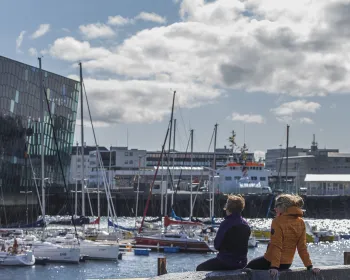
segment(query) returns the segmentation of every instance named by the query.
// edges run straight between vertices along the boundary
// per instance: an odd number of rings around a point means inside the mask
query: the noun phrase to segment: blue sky
[[[175,109],[175,117],[178,123],[177,146],[179,150],[185,150],[190,128],[195,130],[194,151],[207,151],[215,122],[219,123],[218,146],[228,145],[227,139],[231,130],[237,131],[237,143],[243,145],[244,134],[250,150],[264,151],[269,148],[276,148],[281,144],[285,145],[286,123],[290,124],[290,146],[309,147],[314,132],[320,147],[339,148],[343,151],[349,151],[350,130],[348,126],[349,78],[350,58],[347,54],[350,16],[345,13],[348,3],[341,0],[335,1],[331,4],[324,0],[313,3],[301,0],[291,3],[262,0],[231,1],[221,0],[212,1],[196,0],[143,0],[93,1],[89,0],[61,1],[16,1],[2,0],[0,12],[1,55],[37,66],[37,55],[43,55],[43,68],[65,76],[76,78],[78,73],[77,62],[82,60],[86,88],[91,104],[99,145],[125,145],[128,131],[129,147],[150,150],[160,149],[170,116],[172,89],[178,93]],[[94,145],[91,130],[87,125],[85,138],[88,145]],[[77,125],[76,138],[80,142],[80,131]]]

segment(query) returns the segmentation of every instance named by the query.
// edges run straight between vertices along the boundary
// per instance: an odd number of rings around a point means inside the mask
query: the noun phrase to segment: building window
[[[234,180],[240,180],[241,177],[240,176],[236,176],[235,175]]]
[[[14,107],[15,103],[13,99],[12,101],[11,99],[10,110],[13,114],[14,110]]]
[[[260,177],[260,181],[266,181],[266,177]]]
[[[256,176],[253,176],[252,175],[251,180],[256,181],[257,179],[257,177]]]
[[[18,103],[19,103],[19,92],[20,91],[16,90],[15,98],[15,102]]]
[[[128,164],[128,160],[127,160],[123,163]]]
[[[125,156],[128,156],[128,152],[125,152]]]
[[[133,156],[133,152],[129,152],[129,156]]]
[[[225,178],[226,181],[231,181],[232,179],[232,177],[230,176],[228,176],[226,177]]]
[[[133,160],[131,160],[130,159],[129,164],[133,164]]]

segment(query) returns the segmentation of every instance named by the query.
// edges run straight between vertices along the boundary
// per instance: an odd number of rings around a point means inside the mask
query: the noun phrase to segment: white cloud
[[[263,116],[255,114],[243,114],[235,113],[235,112],[228,118],[231,119],[233,121],[239,121],[247,123],[256,123],[261,124],[265,122]]]
[[[31,36],[32,39],[36,39],[43,36],[49,32],[50,30],[50,24],[41,24],[38,28]]]
[[[44,56],[49,53],[49,50],[45,49],[44,49],[40,51],[40,53],[43,57]]]
[[[100,57],[105,57],[110,55],[111,53],[107,50],[103,48],[92,48],[89,42],[81,42],[77,40],[72,37],[66,37],[64,38],[60,38],[56,40],[50,48],[49,52],[53,57],[57,57],[64,60],[77,62],[78,60],[91,59],[97,59]]]
[[[291,116],[279,116],[275,118],[278,120],[276,121],[283,123],[289,124],[295,121],[293,119]]]
[[[28,51],[31,56],[37,57],[38,56],[38,52],[37,49],[33,48],[30,48]]]
[[[111,25],[121,26],[129,24],[133,22],[133,20],[128,18],[125,18],[119,15],[115,16],[109,16],[108,19],[108,24]]]
[[[96,23],[94,24],[83,25],[79,26],[80,33],[81,32],[87,39],[106,38],[111,38],[115,36],[116,35],[114,31],[111,27],[101,23]]]
[[[104,126],[107,124],[122,122],[127,123],[143,122],[148,123],[160,121],[165,117],[169,115],[170,111],[173,93],[168,89],[176,88],[177,92],[176,99],[178,104],[183,108],[193,108],[201,105],[211,100],[215,100],[220,94],[218,90],[214,92],[198,84],[182,84],[165,81],[162,82],[158,81],[130,80],[124,81],[111,79],[101,80],[88,78],[84,78],[93,120],[100,126]],[[78,79],[75,75],[69,78]]]
[[[279,116],[290,116],[296,113],[306,112],[309,113],[315,113],[322,106],[318,103],[314,102],[309,102],[305,100],[298,100],[294,101],[281,104],[279,107],[270,110],[276,115]]]
[[[305,124],[314,124],[314,121],[312,119],[305,117],[301,118],[299,120],[300,123]]]
[[[159,15],[155,13],[142,12],[136,16],[135,19],[136,20],[138,20],[149,21],[157,23],[162,24],[166,23],[166,18]]]
[[[295,1],[291,2],[272,0],[218,0],[214,1],[196,0],[181,0],[179,12],[183,21],[140,31],[120,42],[102,47],[95,47],[87,42],[63,38],[56,40],[49,52],[57,58],[73,61],[78,58],[84,60],[84,69],[95,76],[118,77],[122,80],[155,82],[171,81],[173,85],[200,85],[208,92],[229,93],[231,89],[249,92],[296,96],[302,100],[307,96],[321,95],[350,92],[350,57],[347,52],[350,47],[350,19],[345,12],[350,6],[345,0]],[[285,119],[298,112],[295,107],[277,111],[283,113],[277,116]]]
[[[16,51],[20,53],[21,52],[20,48],[22,44],[24,36],[26,32],[27,31],[21,31],[19,35],[16,40]]]

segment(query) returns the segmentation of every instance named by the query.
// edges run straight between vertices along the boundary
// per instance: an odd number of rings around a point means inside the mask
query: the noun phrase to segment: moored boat
[[[136,246],[140,246],[147,247],[153,250],[161,249],[161,251],[165,247],[179,247],[180,251],[187,252],[212,252],[213,250],[206,241],[199,238],[191,238],[187,235],[183,233],[169,233],[165,234],[158,234],[150,236],[141,236],[135,237]]]
[[[35,264],[35,259],[34,255],[32,251],[24,251],[23,253],[15,254],[11,252],[0,252],[0,265],[3,266],[31,266]]]
[[[77,240],[72,234],[68,234],[64,237],[58,237],[49,239],[52,243],[56,244],[60,244],[64,246],[69,246],[76,245],[80,250],[80,254],[87,257],[85,259],[102,260],[110,260],[117,261],[119,253],[119,244],[106,244],[98,242],[94,242],[89,240]]]

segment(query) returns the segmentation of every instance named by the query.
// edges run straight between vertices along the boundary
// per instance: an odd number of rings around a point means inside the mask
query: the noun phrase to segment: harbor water
[[[199,263],[215,256],[213,253],[205,254],[200,254],[170,253],[166,254],[153,252],[148,256],[135,256],[132,252],[128,252],[123,255],[123,259],[117,262],[109,261],[88,261],[76,265],[54,264],[48,264],[44,266],[38,265],[31,267],[0,267],[0,279],[4,280],[23,279],[27,280],[56,279],[75,279],[79,280],[92,279],[108,279],[112,278],[117,279],[128,278],[149,277],[156,276],[157,272],[157,258],[160,256],[166,256],[168,272],[177,272],[194,271]],[[342,240],[330,243],[309,244],[309,251],[312,259],[315,266],[326,266],[343,264],[343,251],[350,251],[350,240]],[[349,233],[350,223],[348,220],[312,220],[308,222],[313,226],[317,226],[320,229],[332,230],[336,233]],[[250,260],[256,257],[263,255],[266,250],[267,244],[260,243],[258,247],[249,249],[248,258]],[[250,220],[250,223],[256,228],[264,228],[270,225],[271,220]],[[302,267],[303,265],[297,253],[293,265],[295,267]]]

